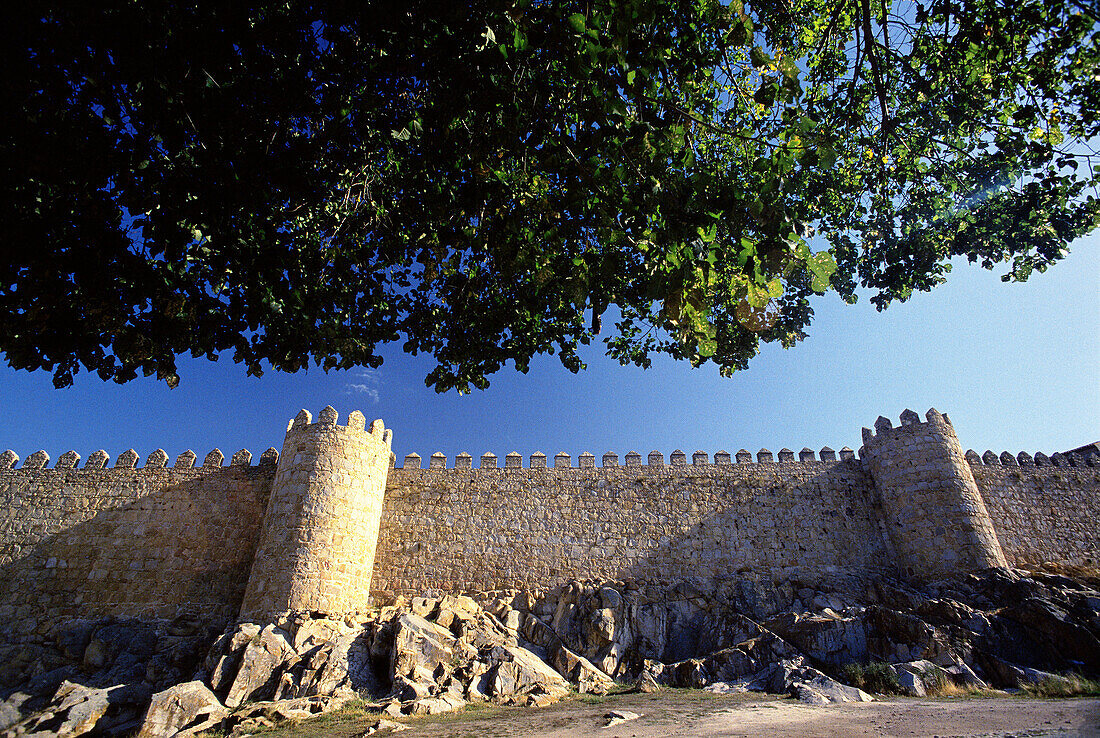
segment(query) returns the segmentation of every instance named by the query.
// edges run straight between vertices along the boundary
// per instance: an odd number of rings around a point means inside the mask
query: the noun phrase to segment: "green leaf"
[[[769,66],[773,63],[773,58],[766,53],[759,45],[753,46],[750,52],[750,60],[752,65],[758,69],[763,69]]]

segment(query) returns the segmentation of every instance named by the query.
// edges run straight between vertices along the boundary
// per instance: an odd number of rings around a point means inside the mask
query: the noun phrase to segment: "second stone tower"
[[[897,553],[900,573],[912,580],[932,580],[990,568],[1003,568],[1007,565],[991,519],[949,419],[934,409],[930,409],[923,424],[915,412],[907,410],[901,414],[902,427],[894,428],[887,418],[879,417],[874,430],[863,428],[864,448],[862,452],[882,502],[884,522]]]

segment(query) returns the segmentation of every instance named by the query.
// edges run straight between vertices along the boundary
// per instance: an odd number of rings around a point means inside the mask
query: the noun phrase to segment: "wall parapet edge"
[[[74,449],[59,456],[56,462],[50,467],[48,454],[44,451],[34,452],[19,466],[19,456],[10,449],[0,453],[0,472],[20,471],[106,471],[115,469],[131,471],[137,470],[186,469],[192,468],[197,457],[191,449],[180,453],[172,465],[168,464],[169,456],[161,449],[155,449],[146,456],[144,464],[136,464],[140,456],[131,448],[120,454],[114,466],[109,465],[110,458],[106,451],[98,450],[87,457],[83,466],[79,464],[81,457]],[[233,456],[229,466],[253,467],[277,462],[279,451],[270,447],[261,455],[256,464],[252,463],[252,453],[246,449],[239,450]],[[207,462],[198,468],[223,468],[224,456],[216,447],[206,455]]]
[[[779,452],[779,460],[775,460],[768,449],[761,449],[754,460],[752,453],[741,449],[734,457],[726,450],[715,451],[712,456],[703,450],[695,450],[690,456],[678,448],[669,454],[667,462],[662,451],[654,450],[643,456],[634,450],[622,455],[609,451],[599,457],[586,450],[575,458],[564,450],[554,455],[552,464],[547,464],[548,456],[540,451],[531,453],[525,467],[522,454],[513,451],[505,455],[503,468],[497,464],[500,457],[490,452],[481,455],[481,466],[473,467],[473,457],[467,452],[461,452],[453,457],[448,457],[441,452],[430,453],[428,469],[435,471],[461,469],[565,469],[608,468],[624,466],[650,466],[661,468],[672,466],[718,466],[768,464],[816,463],[829,464],[854,458],[856,453],[845,445],[838,453],[827,445],[818,451],[806,448],[797,453],[785,448]],[[404,456],[404,464],[393,469],[421,470],[424,457],[415,451]],[[643,461],[643,463],[620,463],[620,458]]]
[[[966,451],[966,459],[972,465],[1000,466],[1041,467],[1083,468],[1100,468],[1100,454],[1095,453],[1085,454],[1063,454],[1057,451],[1049,456],[1042,452],[1036,452],[1034,456],[1024,450],[1015,455],[1008,451],[1004,451],[999,454],[991,450],[986,450],[982,455],[971,449]]]

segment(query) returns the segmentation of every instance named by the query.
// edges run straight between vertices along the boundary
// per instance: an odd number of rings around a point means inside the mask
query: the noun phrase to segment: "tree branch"
[[[874,48],[876,44],[871,27],[869,0],[861,0],[862,23],[867,56],[871,68],[873,81],[880,104],[882,119],[881,123],[885,147],[891,131],[887,101],[887,93],[882,78],[879,62]]]

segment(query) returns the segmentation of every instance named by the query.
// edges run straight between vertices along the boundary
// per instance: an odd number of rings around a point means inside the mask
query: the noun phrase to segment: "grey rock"
[[[22,718],[22,712],[20,708],[29,697],[26,693],[17,692],[0,702],[0,730],[3,730],[19,722]]]
[[[526,649],[515,647],[501,646],[494,649],[490,655],[490,668],[486,674],[488,686],[488,693],[495,701],[507,703],[517,703],[516,698],[538,692],[560,698],[569,692],[569,685],[561,675],[537,656]]]
[[[415,701],[408,709],[408,715],[430,715],[454,712],[462,708],[465,704],[465,700],[449,692],[445,692],[439,696],[422,698]]]
[[[248,645],[260,636],[261,627],[253,623],[243,623],[235,626],[226,633],[218,637],[212,645],[205,661],[211,689],[218,694],[227,694],[239,667],[241,656]]]
[[[752,682],[747,685],[749,689],[781,694],[785,693],[798,698],[807,704],[818,705],[847,702],[863,702],[874,701],[873,697],[860,689],[841,684],[809,665],[802,655],[780,660],[761,671]]]
[[[804,681],[799,680],[792,683],[791,688],[794,695],[802,702],[813,705],[825,705],[835,703],[866,702],[874,701],[873,697],[860,689],[842,684],[820,673],[819,675]]]
[[[409,729],[409,726],[390,720],[384,719],[380,719],[367,728],[363,735],[368,736],[383,732],[390,734],[402,731]]]
[[[312,648],[336,640],[342,635],[348,632],[349,628],[344,622],[325,618],[311,618],[301,621],[294,630],[292,645],[298,653],[303,654]]]
[[[606,722],[604,727],[609,727],[641,718],[642,714],[630,711],[622,710],[613,710],[604,715]]]
[[[551,663],[558,672],[575,685],[579,693],[606,694],[615,686],[612,678],[592,664],[589,660],[576,654],[562,645],[554,653]]]
[[[66,658],[75,661],[82,659],[91,640],[93,632],[98,625],[96,621],[83,619],[79,619],[65,623],[59,627],[57,637],[57,646],[62,655]]]
[[[46,708],[11,726],[5,735],[38,735],[64,738],[79,736],[94,732],[101,734],[124,733],[135,713],[138,705],[143,705],[150,695],[148,688],[141,685],[118,685],[107,688],[92,688],[64,680]]]
[[[649,671],[643,671],[640,675],[636,683],[636,689],[643,693],[653,693],[659,691],[661,687]]]
[[[621,593],[615,589],[610,587],[601,587],[598,593],[603,608],[617,609],[621,607],[623,601]]]
[[[368,631],[351,631],[338,636],[334,642],[322,644],[309,652],[302,658],[302,671],[294,690],[285,690],[286,696],[301,697],[316,695],[332,695],[348,698],[356,697],[369,699],[383,690],[374,670],[371,653],[371,639]]]
[[[176,685],[153,695],[149,706],[144,716],[141,729],[136,738],[170,738],[185,730],[191,729],[192,733],[216,727],[230,712],[222,705],[213,692],[200,682],[193,681]]]
[[[408,612],[398,616],[394,626],[394,638],[391,653],[391,670],[394,677],[401,676],[415,679],[418,670],[432,675],[440,668],[445,674],[450,672],[456,652],[459,648],[458,640],[450,631],[415,614]]]
[[[252,702],[240,707],[222,722],[222,729],[233,729],[231,735],[242,736],[262,728],[269,728],[285,722],[296,722],[340,708],[348,701],[343,697],[312,696],[308,697],[284,700]]]
[[[836,615],[799,615],[792,613],[784,613],[766,622],[766,627],[817,661],[835,666],[839,666],[847,663],[867,661],[867,642],[863,621],[858,617],[847,617]]]
[[[910,671],[899,671],[898,676],[898,683],[900,688],[906,695],[918,697],[922,697],[926,696],[926,692],[924,684],[921,678],[916,674]]]
[[[83,656],[83,665],[86,671],[95,671],[104,667],[109,664],[110,658],[109,648],[107,644],[99,640],[95,640],[89,642],[85,649]]]
[[[246,646],[242,654],[240,666],[225,699],[225,706],[232,709],[237,707],[247,700],[261,700],[269,698],[273,695],[278,681],[279,669],[293,659],[297,659],[297,654],[289,642],[289,633],[273,625],[268,625]]]
[[[1100,639],[1086,628],[1075,622],[1068,612],[1049,600],[1033,596],[1005,610],[1003,615],[1028,627],[1033,639],[1045,647],[1049,652],[1051,657],[1066,660],[1073,660],[1092,665],[1100,665]]]
[[[432,682],[419,680],[413,680],[403,675],[399,675],[394,678],[392,685],[391,694],[397,699],[402,702],[409,702],[423,699],[431,696],[432,690]]]
[[[988,689],[989,685],[974,672],[966,663],[961,662],[957,664],[944,669],[956,684],[963,687],[978,689]]]

